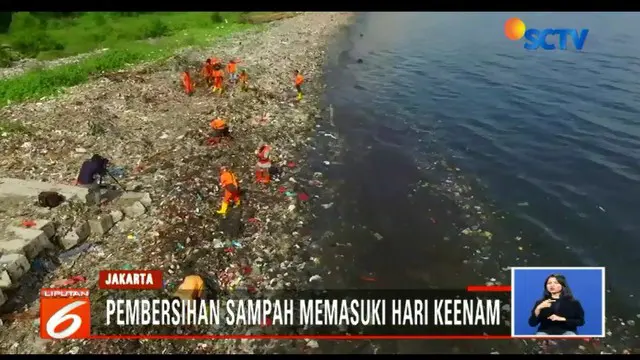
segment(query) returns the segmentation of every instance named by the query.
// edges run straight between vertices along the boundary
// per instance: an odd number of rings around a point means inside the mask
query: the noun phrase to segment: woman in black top
[[[546,278],[544,287],[543,298],[537,301],[533,307],[529,321],[529,325],[533,327],[539,325],[536,335],[555,335],[572,336],[577,334],[577,327],[584,325],[584,311],[579,301],[573,297],[573,295],[564,276],[557,274],[552,274]]]

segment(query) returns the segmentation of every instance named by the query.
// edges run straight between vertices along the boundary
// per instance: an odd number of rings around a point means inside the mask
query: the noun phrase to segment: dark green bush
[[[214,23],[220,23],[224,22],[224,17],[219,13],[221,12],[213,12],[210,17],[211,21]]]
[[[139,36],[140,39],[156,38],[169,35],[171,31],[169,27],[165,23],[159,19],[153,19],[147,23],[142,26]]]
[[[63,44],[54,39],[43,30],[36,30],[34,31],[25,31],[13,34],[10,41],[12,48],[24,55],[31,57],[36,57],[41,51],[59,50],[63,50],[64,46]]]

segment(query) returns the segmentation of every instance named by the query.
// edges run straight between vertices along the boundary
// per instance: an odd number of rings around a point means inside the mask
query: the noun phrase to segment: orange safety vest
[[[182,75],[182,79],[183,85],[184,85],[186,90],[190,90],[191,86],[191,78],[188,72],[183,72]]]
[[[205,77],[211,77],[213,72],[212,65],[208,64],[205,63],[205,64],[202,69],[202,75]]]
[[[295,79],[295,85],[301,85],[303,83],[304,79],[302,75],[298,74]]]
[[[238,184],[236,178],[234,174],[227,170],[222,173],[220,177],[220,183],[222,187],[223,188],[227,191],[234,193],[238,191]]]
[[[267,145],[264,145],[260,150],[257,156],[258,156],[258,161],[257,166],[260,168],[265,168],[267,169],[271,167],[271,162],[269,158],[271,147]]]
[[[211,128],[215,130],[221,130],[227,127],[227,126],[223,119],[217,118],[213,120],[212,120],[210,124]]]
[[[204,291],[205,285],[203,280],[200,276],[194,275],[190,275],[185,277],[178,289],[173,295],[182,299],[197,299],[202,298]]]
[[[234,73],[236,72],[236,68],[237,64],[235,63],[228,63],[227,66],[227,71],[230,73]]]

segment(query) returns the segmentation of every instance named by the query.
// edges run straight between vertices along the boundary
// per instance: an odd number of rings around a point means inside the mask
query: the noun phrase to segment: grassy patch
[[[44,69],[33,69],[21,75],[0,80],[0,108],[13,103],[36,99],[57,94],[65,88],[83,83],[97,75],[121,69],[144,62],[166,59],[175,53],[177,49],[189,46],[210,46],[214,38],[227,35],[263,23],[294,16],[296,13],[275,13],[269,12],[247,13],[220,12],[210,13],[193,13],[87,13],[75,18],[51,18],[45,22],[38,20],[36,16],[25,13],[19,21],[11,24],[11,32],[7,35],[0,35],[0,43],[13,43],[12,50],[16,50],[16,43],[23,53],[37,54],[39,59],[53,59],[98,49],[108,48],[107,51],[92,55],[76,63]],[[34,34],[39,35],[37,39],[32,38],[20,29],[28,29]]]
[[[86,58],[77,63],[59,66],[47,69],[34,69],[21,75],[0,80],[0,108],[13,103],[40,98],[57,94],[65,88],[83,83],[95,76],[103,73],[121,69],[144,62],[160,60],[172,56],[177,49],[187,46],[203,47],[210,46],[213,39],[252,27],[250,24],[232,23],[225,23],[214,27],[185,29],[172,35],[151,40],[139,40],[111,48],[104,52]]]
[[[150,38],[168,37],[189,29],[213,29],[222,24],[241,23],[243,13],[235,12],[188,12],[132,13],[96,12],[73,14],[69,16],[56,16],[44,13],[19,12],[13,14],[11,25],[7,34],[0,35],[0,43],[8,44],[24,57],[36,57],[40,59],[51,59],[79,54],[102,48],[124,47],[133,42]]]

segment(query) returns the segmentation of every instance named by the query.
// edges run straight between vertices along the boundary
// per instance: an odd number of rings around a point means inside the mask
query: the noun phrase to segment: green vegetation
[[[45,69],[37,69],[18,76],[0,80],[0,107],[8,104],[55,94],[63,88],[83,83],[98,74],[120,69],[146,61],[159,60],[170,56],[181,47],[210,45],[213,38],[248,28],[257,23],[266,22],[290,16],[292,13],[235,13],[231,12],[153,13],[13,13],[9,26],[2,23],[3,16],[0,12],[0,31],[5,27],[9,30],[0,36],[0,44],[9,44],[0,48],[0,66],[9,64],[17,57],[35,57],[39,59],[54,59],[88,52],[108,47],[107,51],[92,55],[78,63]]]

